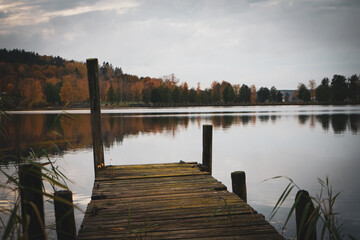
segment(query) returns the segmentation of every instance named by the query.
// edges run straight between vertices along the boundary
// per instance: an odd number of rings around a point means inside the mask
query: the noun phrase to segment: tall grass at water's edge
[[[314,196],[309,195],[314,205],[313,211],[310,204],[306,204],[302,216],[300,216],[299,229],[298,235],[304,230],[303,236],[296,236],[291,239],[313,239],[311,235],[315,232],[316,235],[316,227],[320,225],[320,231],[317,235],[322,240],[326,239],[335,240],[342,240],[344,239],[357,240],[353,235],[343,233],[343,228],[345,223],[340,223],[337,217],[340,214],[334,211],[335,203],[340,194],[340,192],[334,194],[332,187],[329,181],[329,177],[327,175],[325,179],[317,178],[320,185],[320,191]],[[296,195],[294,203],[291,205],[289,213],[288,213],[282,229],[284,231],[290,219],[298,205],[304,191],[300,191],[300,188],[291,178],[283,176],[278,176],[264,180],[265,181],[277,179],[285,179],[289,182],[280,196],[270,214],[270,220],[274,217],[282,205],[294,189],[298,189],[298,194]],[[305,216],[310,216],[307,220]]]
[[[0,171],[5,177],[5,181],[0,183],[1,190],[10,196],[12,195],[14,199],[7,199],[7,204],[3,207],[0,208],[0,227],[1,239],[28,239],[26,231],[24,231],[30,220],[28,215],[24,217],[21,214],[21,201],[19,191],[23,186],[20,185],[18,173],[19,173],[18,164],[14,164],[16,170],[9,174],[7,163],[9,158],[16,159],[16,162],[21,164],[25,163],[36,166],[40,171],[35,173],[30,171],[30,174],[39,174],[42,180],[42,194],[46,201],[53,203],[55,200],[72,206],[81,211],[83,211],[73,204],[54,195],[55,191],[62,190],[70,190],[65,182],[70,181],[60,170],[58,166],[50,158],[46,149],[41,149],[38,153],[31,149],[27,157],[15,156],[5,156],[0,153],[0,161],[6,165],[0,165]],[[7,139],[7,131],[0,123],[0,137]],[[0,119],[5,118],[9,121],[9,116],[0,108]],[[53,192],[48,192],[44,187],[44,182],[50,185]],[[33,203],[30,203],[36,213],[40,212]],[[46,231],[44,223],[42,223],[42,229],[46,238]],[[67,118],[71,119],[72,117],[67,114],[62,114]],[[60,121],[60,117],[58,117],[53,121]],[[57,148],[57,146],[53,143],[53,147]],[[52,130],[56,134],[60,134],[53,130]],[[43,158],[42,162],[38,161]],[[53,125],[57,125],[54,122]]]

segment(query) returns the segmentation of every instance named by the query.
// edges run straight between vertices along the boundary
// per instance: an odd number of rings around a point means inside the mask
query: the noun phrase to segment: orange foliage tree
[[[254,104],[256,103],[256,89],[255,85],[251,85],[251,88],[250,101],[253,105]]]

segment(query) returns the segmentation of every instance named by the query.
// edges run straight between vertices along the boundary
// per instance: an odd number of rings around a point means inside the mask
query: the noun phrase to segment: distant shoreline
[[[130,109],[147,108],[151,109],[180,108],[203,107],[244,107],[267,106],[333,106],[360,105],[360,103],[356,102],[352,103],[309,103],[289,102],[287,103],[272,103],[250,104],[208,104],[210,105],[198,104],[131,104],[113,105],[101,104],[101,109],[105,110],[118,109]],[[56,111],[79,110],[90,110],[90,107],[86,106],[82,107],[76,106],[71,107],[67,106],[66,108],[61,107],[57,107],[53,107],[37,108],[23,108],[9,109],[4,111],[14,112],[29,111]]]

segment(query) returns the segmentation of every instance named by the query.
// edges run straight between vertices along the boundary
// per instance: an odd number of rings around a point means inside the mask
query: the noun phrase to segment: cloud
[[[109,61],[115,66],[122,67],[125,72],[143,76],[159,77],[173,72],[183,81],[187,81],[190,86],[196,86],[196,82],[201,82],[202,87],[208,87],[213,80],[224,80],[234,83],[254,84],[260,86],[274,85],[278,88],[295,88],[300,81],[306,82],[311,78],[331,77],[334,73],[347,75],[357,73],[360,66],[360,30],[357,26],[360,21],[360,1],[356,0],[201,0],[194,1],[190,0],[133,0],[121,1],[99,0],[37,0],[0,2],[0,39],[1,47],[12,48],[20,48],[50,55],[59,55],[66,58],[84,61],[87,57],[98,57],[100,61]]]
[[[20,1],[13,3],[0,3],[0,16],[2,17],[2,21],[0,25],[0,32],[8,31],[15,27],[33,25],[48,22],[52,19],[59,17],[67,17],[91,12],[98,11],[114,11],[118,14],[124,14],[131,8],[138,6],[138,3],[132,0],[119,1],[103,0],[96,1],[89,4],[89,1],[69,1],[74,4],[59,4],[61,1],[53,1],[49,3],[45,3],[42,1],[35,1],[30,3],[25,1]]]

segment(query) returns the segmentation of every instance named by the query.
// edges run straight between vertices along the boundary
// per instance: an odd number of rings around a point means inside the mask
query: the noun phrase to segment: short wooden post
[[[20,187],[21,207],[22,219],[24,223],[23,226],[23,233],[25,237],[30,240],[34,239],[45,239],[44,214],[43,190],[42,186],[41,169],[39,165],[33,164],[24,164],[19,166],[19,181]]]
[[[202,159],[202,163],[209,173],[212,174],[212,132],[213,126],[211,125],[203,125],[203,148]]]
[[[98,59],[87,59],[87,70],[88,76],[89,92],[91,112],[91,121],[92,135],[93,145],[94,163],[95,175],[97,169],[104,167],[104,161],[103,142],[101,126],[101,120],[100,97],[99,85],[98,64]]]
[[[55,212],[56,224],[57,240],[76,240],[76,229],[74,213],[73,205],[72,192],[67,190],[62,190],[54,193],[54,202]]]
[[[247,202],[247,198],[246,181],[246,176],[244,171],[237,171],[231,173],[232,185],[233,192],[246,202]]]
[[[316,232],[316,222],[311,222],[311,220],[316,218],[317,217],[313,214],[315,209],[308,192],[304,190],[301,190],[297,192],[296,199],[298,202],[295,209],[296,213],[297,240],[315,240],[317,239]]]

